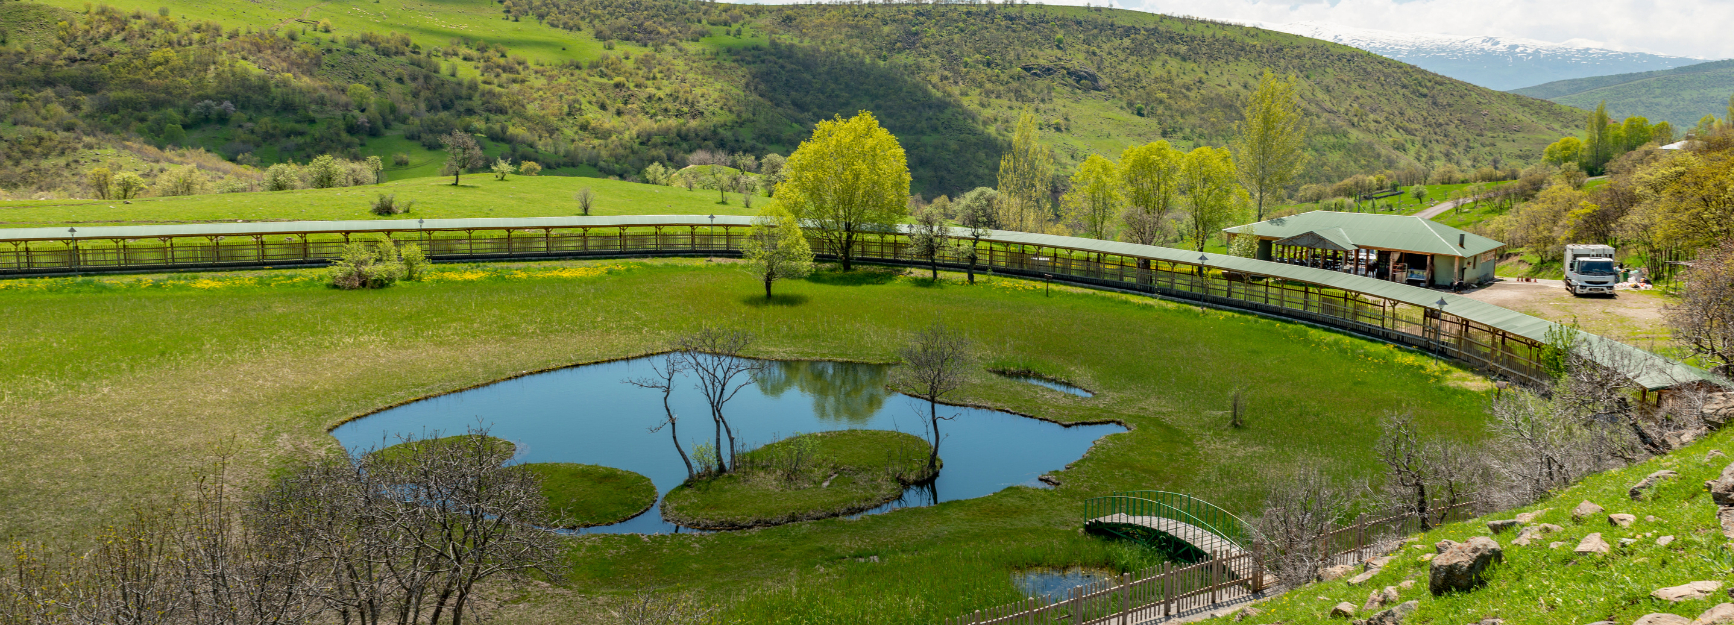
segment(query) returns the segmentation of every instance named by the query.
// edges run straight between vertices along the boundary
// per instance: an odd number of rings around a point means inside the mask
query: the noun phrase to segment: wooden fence
[[[1077,239],[1077,247],[1015,243],[1018,233],[1006,233],[1011,240],[968,240],[933,259],[917,258],[905,234],[890,232],[863,235],[851,254],[860,261],[920,266],[931,263],[958,271],[973,263],[977,270],[1151,294],[1284,317],[1346,330],[1439,354],[1495,375],[1533,383],[1545,383],[1541,341],[1432,307],[1355,290],[1213,267],[1203,258],[1197,262],[1102,252],[1111,243]],[[51,238],[11,238],[0,229],[0,275],[30,276],[76,273],[321,265],[340,256],[348,241],[387,237],[400,243],[417,243],[436,261],[675,255],[738,255],[748,228],[740,223],[655,225],[468,226],[420,229],[411,221],[340,222],[346,229],[291,231],[316,224],[259,224],[260,232],[245,232],[239,224],[222,234],[178,234],[165,227],[109,228]],[[839,252],[814,235],[811,240],[816,253],[834,258]],[[438,220],[442,222],[481,222],[490,220]],[[1365,279],[1369,287],[1386,283]],[[1271,265],[1276,274],[1287,266]]]
[[[1255,541],[1253,550],[1236,555],[1215,554],[1196,564],[1179,566],[1167,564],[1073,587],[1062,600],[1034,597],[945,620],[943,625],[1132,625],[1179,616],[1247,600],[1266,590],[1274,580],[1266,578],[1266,549]],[[1399,537],[1421,531],[1422,519],[1411,511],[1401,511],[1389,514],[1360,515],[1354,523],[1337,527],[1319,538],[1316,545],[1327,564],[1359,563],[1395,546]],[[1473,507],[1473,502],[1462,502],[1429,510],[1428,526],[1464,519]]]

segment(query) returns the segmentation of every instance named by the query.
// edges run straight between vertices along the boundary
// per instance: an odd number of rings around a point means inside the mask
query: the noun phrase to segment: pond
[[[999,375],[1013,380],[1036,385],[1084,398],[1090,398],[1094,396],[1092,392],[1076,386],[1032,375],[1008,373],[996,373]]]
[[[1013,572],[1012,581],[1025,597],[1041,597],[1051,602],[1061,601],[1067,599],[1072,588],[1093,582],[1113,578],[1114,574],[1108,571],[1074,567],[1070,568],[1043,568]]]
[[[479,424],[517,445],[516,463],[565,462],[609,466],[642,474],[654,482],[660,497],[686,480],[685,468],[667,431],[649,431],[664,419],[660,392],[628,385],[622,380],[652,375],[649,357],[569,368],[517,378],[395,407],[342,425],[331,434],[354,454],[397,442],[399,435],[427,436],[459,433]],[[756,380],[726,405],[725,412],[744,450],[800,433],[853,429],[897,430],[926,437],[923,401],[886,390],[888,366],[818,361],[770,361]],[[977,408],[941,407],[957,417],[941,424],[940,454],[945,466],[932,484],[908,489],[901,499],[866,514],[988,495],[1011,486],[1047,487],[1037,478],[1080,458],[1099,437],[1126,430],[1118,425],[1066,426],[1003,412]],[[689,450],[714,436],[708,408],[688,377],[671,398],[684,448]],[[683,529],[662,519],[657,506],[630,521],[580,531],[614,533],[667,533]]]

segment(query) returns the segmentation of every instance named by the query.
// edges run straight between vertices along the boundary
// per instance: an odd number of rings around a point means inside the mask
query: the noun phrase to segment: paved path
[[[1134,516],[1121,513],[1091,519],[1090,523],[1100,523],[1142,526],[1162,532],[1175,537],[1209,554],[1218,554],[1225,557],[1238,555],[1242,553],[1241,549],[1233,543],[1205,529],[1183,522],[1156,516]]]
[[[1415,216],[1425,219],[1431,219],[1456,207],[1465,201],[1467,201],[1463,199],[1444,202],[1416,213]]]

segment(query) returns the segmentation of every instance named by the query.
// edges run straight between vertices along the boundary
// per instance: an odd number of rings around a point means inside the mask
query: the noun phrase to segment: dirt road
[[[1669,341],[1669,334],[1664,324],[1663,309],[1668,300],[1657,291],[1619,290],[1616,296],[1575,297],[1566,291],[1561,281],[1551,280],[1520,282],[1506,279],[1463,294],[1468,297],[1555,322],[1566,323],[1575,320],[1586,331],[1647,349],[1659,347]]]

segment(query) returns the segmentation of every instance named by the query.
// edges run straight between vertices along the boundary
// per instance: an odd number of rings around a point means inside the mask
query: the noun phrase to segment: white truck
[[[1563,263],[1565,277],[1564,282],[1566,289],[1575,296],[1594,294],[1602,294],[1613,295],[1619,278],[1614,261],[1614,250],[1612,246],[1596,244],[1570,244],[1565,247]]]

